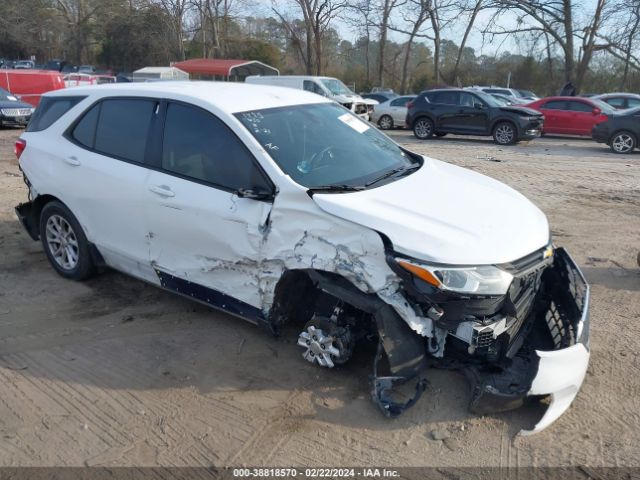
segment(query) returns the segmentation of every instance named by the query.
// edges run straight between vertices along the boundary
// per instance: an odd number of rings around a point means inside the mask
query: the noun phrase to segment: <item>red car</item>
[[[614,113],[613,107],[599,100],[589,98],[556,96],[541,99],[525,105],[525,106],[541,112],[544,116],[543,133],[556,134],[565,134],[591,136],[591,132],[594,126],[609,119],[606,115]]]
[[[0,70],[0,88],[7,90],[24,101],[34,106],[38,106],[41,95],[49,91],[65,88],[65,84],[60,73],[51,71],[27,69],[22,70]]]

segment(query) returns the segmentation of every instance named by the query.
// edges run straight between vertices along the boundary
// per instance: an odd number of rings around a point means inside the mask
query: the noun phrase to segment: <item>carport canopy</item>
[[[279,75],[279,70],[262,62],[253,60],[225,59],[216,59],[201,58],[197,59],[192,59],[172,64],[176,67],[190,74],[192,78],[198,78],[205,79],[209,78],[229,80],[242,80],[250,75]]]

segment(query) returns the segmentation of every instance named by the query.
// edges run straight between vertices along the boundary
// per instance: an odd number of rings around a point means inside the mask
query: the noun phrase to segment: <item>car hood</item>
[[[549,227],[545,215],[520,193],[497,181],[472,171],[426,157],[424,165],[414,173],[380,187],[356,192],[314,194],[313,199],[321,209],[331,214],[375,230],[387,236],[396,251],[426,261],[459,265],[474,265],[504,263],[516,260],[546,245],[549,240]]]
[[[0,101],[0,108],[17,108],[21,109],[24,108],[28,108],[30,109],[34,107],[32,105],[21,101],[1,100]]]
[[[542,114],[538,111],[528,107],[521,106],[517,106],[513,105],[515,106],[506,106],[500,107],[501,110],[506,111],[512,112],[519,113],[530,116],[541,116]]]

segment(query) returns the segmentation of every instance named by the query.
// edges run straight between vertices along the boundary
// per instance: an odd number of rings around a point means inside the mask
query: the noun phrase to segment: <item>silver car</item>
[[[387,130],[396,127],[404,126],[407,113],[407,104],[417,96],[413,95],[407,95],[405,96],[399,96],[374,106],[374,110],[371,114],[371,122],[376,124],[383,130]]]

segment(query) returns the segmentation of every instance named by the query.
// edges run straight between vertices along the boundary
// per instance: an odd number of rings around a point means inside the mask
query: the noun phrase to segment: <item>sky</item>
[[[472,31],[467,42],[467,46],[475,50],[476,55],[500,55],[508,51],[512,53],[524,53],[513,37],[505,36],[495,36],[492,41],[487,35],[484,39],[480,29],[489,23],[495,14],[493,10],[483,10],[479,13]],[[285,11],[290,8],[291,2],[286,0],[253,0],[256,7],[252,9],[254,13],[263,16],[273,16],[272,8],[275,4],[279,10]],[[468,15],[454,24],[443,33],[443,38],[455,41],[457,44],[462,39],[467,23]],[[574,0],[574,19],[578,23],[580,15],[589,15],[594,9],[597,0]],[[352,42],[359,36],[345,20],[336,19],[333,25],[343,38]],[[517,23],[517,16],[511,13],[500,16],[500,26],[506,29],[514,29]],[[407,36],[396,32],[390,32],[389,36],[392,41],[402,42],[406,40]]]

